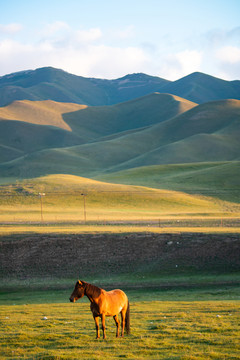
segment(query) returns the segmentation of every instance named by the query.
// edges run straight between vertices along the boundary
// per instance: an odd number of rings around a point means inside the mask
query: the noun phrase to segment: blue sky
[[[90,77],[109,78],[118,78],[129,73],[142,72],[172,80],[178,79],[195,71],[199,71],[228,80],[240,79],[240,0],[234,0],[167,0],[84,0],[30,0],[0,0],[0,76],[13,72],[47,66],[57,67],[74,74]]]

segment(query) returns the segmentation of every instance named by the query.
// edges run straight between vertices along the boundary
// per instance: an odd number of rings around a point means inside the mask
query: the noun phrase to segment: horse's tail
[[[128,299],[128,304],[126,314],[125,321],[125,325],[127,334],[130,334],[130,308],[129,301]]]

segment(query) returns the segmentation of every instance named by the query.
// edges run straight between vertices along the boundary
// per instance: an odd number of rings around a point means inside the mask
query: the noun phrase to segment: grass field
[[[210,234],[217,233],[231,233],[240,234],[240,225],[228,227],[221,225],[221,220],[218,221],[218,226],[211,226],[211,224],[205,227],[195,226],[197,227],[189,226],[181,226],[177,222],[178,226],[172,226],[170,225],[165,227],[157,225],[132,225],[114,224],[116,225],[108,224],[91,224],[87,225],[67,224],[33,224],[25,225],[27,224],[2,225],[1,230],[1,235],[12,236],[10,235],[19,234],[58,234],[73,234],[71,233],[80,234],[86,234],[109,233],[117,234],[120,233],[126,234],[131,233],[173,233],[206,233]]]
[[[238,273],[194,273],[167,274],[159,276],[146,275],[143,268],[141,273],[116,275],[105,279],[104,288],[113,288],[114,282],[119,287],[125,290],[130,300],[131,312],[131,335],[116,339],[114,322],[112,318],[107,318],[107,340],[95,340],[95,328],[87,298],[82,299],[75,304],[68,303],[68,299],[72,291],[76,279],[33,278],[23,279],[12,279],[7,283],[0,283],[0,358],[4,360],[11,359],[54,360],[101,359],[116,359],[125,358],[129,359],[202,360],[239,359],[240,355],[239,339],[240,333],[240,321],[239,304],[240,298]],[[96,278],[85,279],[98,285],[103,279],[96,274]],[[11,238],[14,245],[14,233],[11,227],[6,237],[6,241]],[[45,225],[38,230],[47,237]],[[91,227],[86,226],[85,231],[90,233]],[[116,232],[116,226],[109,231]],[[118,231],[122,231],[125,227],[120,227]],[[21,234],[24,239],[24,230]]]
[[[93,221],[103,224],[107,221],[140,221],[166,219],[178,219],[239,218],[240,210],[239,204],[221,200],[214,197],[188,194],[179,191],[163,190],[140,186],[112,184],[74,176],[64,175],[52,175],[46,177],[19,182],[9,185],[2,185],[0,191],[0,222],[4,223],[8,222],[17,223],[42,222],[51,223]]]
[[[200,194],[238,203],[239,201],[239,187],[240,165],[238,161],[231,161],[227,162],[211,162],[197,163],[144,166],[121,171],[114,173],[103,174],[95,178],[98,180],[115,183],[139,185],[162,189],[184,191],[182,192],[193,194]]]
[[[95,340],[95,327],[86,297],[75,304],[69,303],[68,299],[72,291],[76,279],[52,278],[54,277],[42,278],[13,279],[7,282],[0,281],[0,358],[4,360],[13,359],[51,360],[104,359],[171,359],[178,360],[239,359],[240,355],[239,339],[240,333],[240,321],[239,304],[240,298],[238,273],[188,273],[153,275],[146,275],[143,268],[141,273],[116,275],[105,278],[104,288],[114,288],[114,284],[126,291],[130,301],[131,311],[131,335],[116,339],[114,322],[112,318],[107,318],[107,340]],[[21,229],[21,238],[29,232],[36,233],[37,226],[14,226]],[[56,226],[39,226],[39,233],[48,237],[52,230],[56,232]],[[14,245],[15,234],[11,225],[6,234],[6,242],[10,239]],[[76,232],[95,233],[92,226],[75,228]],[[98,285],[104,279],[95,274],[96,278],[85,279]],[[121,226],[117,230],[132,233],[132,229]],[[101,228],[97,226],[95,234],[99,234]],[[109,231],[116,232],[116,227],[112,226]],[[61,235],[64,228],[57,228]],[[65,233],[71,229],[65,228]],[[102,231],[107,232],[107,227]]]
[[[65,175],[55,175],[1,186],[0,197],[1,246],[7,250],[12,245],[6,258],[21,265],[15,277],[7,274],[0,279],[0,358],[4,360],[11,359],[68,359],[169,359],[180,360],[240,359],[239,339],[240,331],[239,299],[239,273],[231,267],[207,269],[203,272],[182,272],[176,267],[175,256],[182,249],[202,250],[206,243],[222,243],[234,260],[240,231],[239,218],[240,210],[238,204],[211,197],[130,185],[118,185]],[[107,340],[95,340],[95,328],[87,298],[72,305],[68,301],[76,278],[68,277],[62,265],[72,265],[66,259],[72,259],[72,254],[79,256],[80,263],[75,264],[76,273],[85,267],[89,273],[89,265],[80,260],[83,252],[90,254],[86,244],[102,243],[97,252],[100,262],[105,262],[106,250],[103,246],[110,237],[115,257],[119,255],[120,244],[125,244],[130,250],[129,241],[140,241],[145,260],[149,244],[160,244],[160,240],[154,243],[155,233],[164,234],[161,251],[169,246],[168,256],[172,250],[174,270],[163,273],[160,266],[149,260],[147,265],[154,268],[148,272],[144,262],[137,270],[127,273],[116,273],[116,264],[112,267],[103,265],[106,276],[100,275],[100,267],[87,281],[102,284],[108,288],[121,287],[126,291],[131,305],[131,335],[115,339],[115,326],[112,318],[107,319]],[[56,268],[58,277],[54,273],[39,275],[45,260],[47,265],[55,261],[51,271]],[[203,238],[195,236],[200,233],[213,234]],[[205,257],[209,255],[210,247],[206,247]],[[221,250],[214,249],[214,255],[221,254]],[[133,258],[139,259],[136,248]],[[217,263],[221,259],[216,256],[212,259]],[[29,253],[26,261],[19,261]],[[49,260],[44,256],[47,248]],[[34,267],[39,260],[39,269]],[[204,263],[200,255],[199,264]],[[58,265],[64,270],[60,274]],[[212,261],[205,264],[213,266]],[[38,193],[45,193],[41,198]],[[190,246],[198,244],[198,248]],[[81,243],[81,233],[84,239]]]
[[[209,301],[209,294],[204,301],[186,301],[187,293],[185,293],[185,301],[161,301],[161,294],[149,291],[144,294],[136,292],[128,294],[131,305],[131,334],[119,339],[115,339],[115,326],[112,318],[107,318],[107,340],[95,340],[95,328],[89,306],[86,300],[73,304],[67,303],[67,298],[65,303],[31,304],[31,297],[28,299],[30,304],[0,306],[0,313],[1,325],[0,329],[1,359],[112,359],[124,358],[133,359],[203,359],[239,359],[240,354],[239,343],[240,328],[239,301]]]

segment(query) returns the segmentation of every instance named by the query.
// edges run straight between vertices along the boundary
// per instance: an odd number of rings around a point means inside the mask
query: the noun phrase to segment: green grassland
[[[68,175],[50,175],[45,177],[34,179],[21,181],[14,184],[1,186],[0,222],[12,222],[16,223],[23,222],[39,222],[44,220],[46,222],[64,222],[101,221],[133,221],[158,220],[161,218],[189,218],[193,217],[197,218],[206,217],[216,218],[227,217],[239,218],[239,205],[235,203],[220,200],[214,197],[190,194],[178,191],[167,190],[163,190],[147,187],[131,185],[122,185],[109,183]],[[44,196],[40,197],[38,193],[44,193]]]
[[[239,276],[237,272],[208,271],[188,272],[182,272],[150,273],[142,266],[141,271],[116,274],[110,273],[104,277],[97,272],[85,280],[108,289],[121,287],[129,296],[131,311],[131,334],[119,339],[115,339],[115,326],[112,318],[107,318],[107,340],[95,340],[95,327],[87,298],[82,299],[75,304],[69,304],[68,299],[73,289],[76,278],[55,278],[50,274],[46,277],[36,278],[28,277],[12,278],[5,282],[1,279],[0,304],[0,359],[60,359],[114,359],[118,358],[141,359],[166,359],[183,360],[238,359],[240,354],[239,341],[240,330],[239,299]],[[16,240],[21,244],[26,237],[24,233],[14,236],[11,232],[4,241],[11,241],[13,249]],[[49,238],[49,233],[44,233],[42,238],[38,238],[35,232],[32,239],[32,248],[43,239],[49,239],[49,244],[53,242],[54,238]],[[62,239],[62,228],[57,227],[58,234],[54,233],[56,238]],[[41,255],[42,261],[45,257],[43,248]],[[55,245],[55,257],[62,261],[56,253]],[[99,235],[99,227],[95,234]],[[107,267],[104,272],[110,272]],[[234,245],[237,238],[233,238]],[[62,255],[66,252],[61,250]]]
[[[20,305],[5,305],[0,307],[0,338],[1,348],[0,353],[1,359],[103,359],[114,359],[118,358],[139,359],[173,359],[177,360],[235,359],[239,359],[239,325],[240,321],[239,312],[239,303],[235,301],[179,301],[161,301],[161,294],[158,301],[151,297],[152,293],[145,292],[144,300],[137,298],[137,294],[129,294],[131,309],[131,335],[115,339],[115,326],[112,318],[107,318],[107,340],[95,340],[95,332],[94,323],[88,304],[85,300],[74,304],[63,303],[31,304]]]
[[[163,220],[175,219],[175,232],[180,233],[186,230],[186,221],[196,219],[220,225],[216,228],[206,227],[205,229],[197,227],[194,231],[239,233],[239,228],[220,227],[221,219],[239,218],[239,204],[221,199],[215,196],[194,195],[179,191],[157,189],[159,168],[149,168],[154,187],[135,185],[122,185],[68,175],[51,175],[39,178],[21,181],[1,186],[1,241],[20,244],[29,242],[32,250],[43,241],[48,241],[48,255],[50,251],[49,244],[53,244],[54,257],[59,278],[52,273],[47,276],[35,277],[29,272],[27,276],[20,268],[16,277],[2,277],[0,284],[0,358],[4,360],[11,359],[69,359],[114,359],[118,358],[141,359],[170,359],[179,360],[238,359],[240,354],[239,343],[239,274],[235,271],[213,270],[176,272],[175,262],[173,271],[163,272],[158,271],[149,263],[127,273],[114,273],[117,264],[105,268],[105,277],[99,275],[100,269],[85,280],[107,288],[119,287],[124,289],[128,295],[131,306],[131,334],[119,339],[115,339],[115,326],[112,318],[107,318],[107,340],[95,340],[95,329],[87,298],[72,305],[67,301],[77,278],[60,276],[58,266],[63,261],[56,253],[61,248],[61,255],[65,256],[68,249],[62,250],[64,235],[66,241],[71,241],[80,234],[92,234],[98,239],[100,232],[105,239],[110,232],[114,235],[112,241],[119,249],[118,236],[130,239],[134,232],[142,232],[141,244],[150,232],[169,232],[169,228],[159,227],[159,219]],[[188,166],[162,167],[160,172],[170,179],[185,174],[186,178],[198,172],[214,169],[214,164],[202,165],[193,164]],[[139,180],[150,184],[147,169],[141,168]],[[120,181],[133,182],[135,174],[126,172]],[[40,266],[45,267],[42,261],[44,257],[44,246],[41,253],[36,252],[35,256],[41,257]],[[74,244],[74,251],[84,251],[79,242]],[[73,272],[83,272],[83,262],[81,267],[74,266]],[[145,226],[151,220],[157,220],[155,225]],[[84,224],[84,198],[87,223]],[[199,182],[204,190],[204,175]],[[45,194],[42,198],[42,220],[40,192]],[[237,234],[231,241],[236,244]],[[189,179],[189,183],[193,187],[194,181]],[[56,241],[60,241],[57,247],[54,245]],[[178,223],[183,220],[183,227]],[[142,229],[137,225],[142,222]],[[85,264],[85,271],[90,266]],[[171,254],[175,254],[173,246]],[[177,244],[177,238],[173,241]]]
[[[228,161],[226,162],[209,162],[182,164],[162,165],[144,166],[140,167],[97,176],[96,179],[113,183],[130,184],[146,186],[154,188],[181,191],[192,194],[200,194],[238,203],[240,196],[239,180],[240,176],[240,161]]]

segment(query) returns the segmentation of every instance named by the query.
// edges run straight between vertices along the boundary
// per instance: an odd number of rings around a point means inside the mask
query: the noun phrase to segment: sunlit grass
[[[119,339],[115,339],[115,326],[112,318],[107,318],[107,340],[95,340],[95,331],[94,324],[88,303],[82,302],[75,304],[51,304],[0,306],[1,325],[0,332],[0,342],[1,346],[0,355],[1,359],[77,359],[114,359],[118,358],[141,359],[233,359],[239,359],[239,326],[240,320],[239,303],[222,301],[208,302],[186,302],[150,301],[146,295],[145,301],[139,301],[131,300],[131,335]]]
[[[156,226],[145,226],[111,225],[74,225],[68,224],[64,225],[60,224],[50,225],[49,224],[43,225],[23,225],[7,225],[1,226],[0,233],[1,235],[20,234],[28,234],[32,233],[41,234],[46,233],[51,234],[55,233],[63,234],[98,233],[149,233],[147,232],[156,233],[183,233],[187,232],[194,233],[236,233],[240,233],[240,227],[200,227],[173,227],[169,226],[164,228]]]
[[[39,222],[44,221],[49,223],[93,221],[97,222],[116,221],[138,221],[155,220],[176,218],[180,219],[201,218],[240,218],[240,205],[233,203],[219,200],[215,198],[198,195],[190,195],[182,192],[154,189],[140,186],[112,184],[68,175],[52,175],[46,177],[22,181],[15,184],[2,186],[0,190],[0,222],[4,223],[9,222],[21,223],[22,222]],[[39,196],[39,193],[44,193],[44,196]]]

